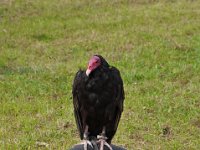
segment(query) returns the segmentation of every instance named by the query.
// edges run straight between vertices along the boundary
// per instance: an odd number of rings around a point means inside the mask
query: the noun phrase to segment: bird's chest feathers
[[[109,76],[105,74],[100,74],[102,75],[96,76],[93,78],[89,79],[85,86],[85,91],[88,93],[85,93],[87,98],[85,100],[87,101],[87,105],[89,105],[95,107],[102,107],[108,103],[110,99],[110,95],[109,88],[111,83],[109,81]]]
[[[85,87],[87,91],[89,91],[97,93],[101,92],[102,89],[105,85],[106,87],[106,85],[109,80],[109,74],[105,73],[97,73],[99,74],[95,74],[91,77],[90,77],[86,83],[86,86]]]

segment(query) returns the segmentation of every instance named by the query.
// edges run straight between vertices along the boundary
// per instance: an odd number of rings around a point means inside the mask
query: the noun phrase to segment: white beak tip
[[[87,69],[86,72],[86,74],[88,77],[91,72],[91,70]]]

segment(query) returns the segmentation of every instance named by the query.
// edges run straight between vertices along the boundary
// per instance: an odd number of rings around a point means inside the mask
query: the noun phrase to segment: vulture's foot
[[[87,150],[88,148],[88,144],[92,149],[93,147],[92,143],[88,140],[85,139],[80,143],[83,144],[84,148],[84,150]]]
[[[100,144],[100,150],[104,150],[104,146],[106,146],[111,150],[113,150],[111,146],[106,142],[107,138],[106,136],[102,135],[98,135],[97,138],[98,139],[97,144]]]
[[[84,146],[84,150],[87,150],[88,145],[92,147],[93,149],[93,145],[92,144],[88,139],[89,132],[88,131],[88,125],[86,125],[83,136],[83,140],[81,144],[85,145]]]
[[[106,127],[104,126],[101,134],[97,136],[98,142],[97,140],[97,144],[100,144],[100,150],[103,150],[104,148],[104,144],[106,146],[111,150],[113,150],[111,146],[108,144],[106,140],[108,139],[106,136]]]

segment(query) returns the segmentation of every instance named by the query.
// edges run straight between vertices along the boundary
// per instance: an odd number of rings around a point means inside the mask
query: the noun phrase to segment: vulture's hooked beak
[[[86,74],[88,77],[91,72],[91,70],[89,69],[86,70]]]

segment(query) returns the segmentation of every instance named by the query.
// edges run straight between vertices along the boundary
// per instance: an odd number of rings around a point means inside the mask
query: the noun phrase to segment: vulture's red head
[[[86,71],[86,75],[89,76],[89,74],[101,65],[101,59],[97,56],[93,56],[89,61],[88,66]]]

